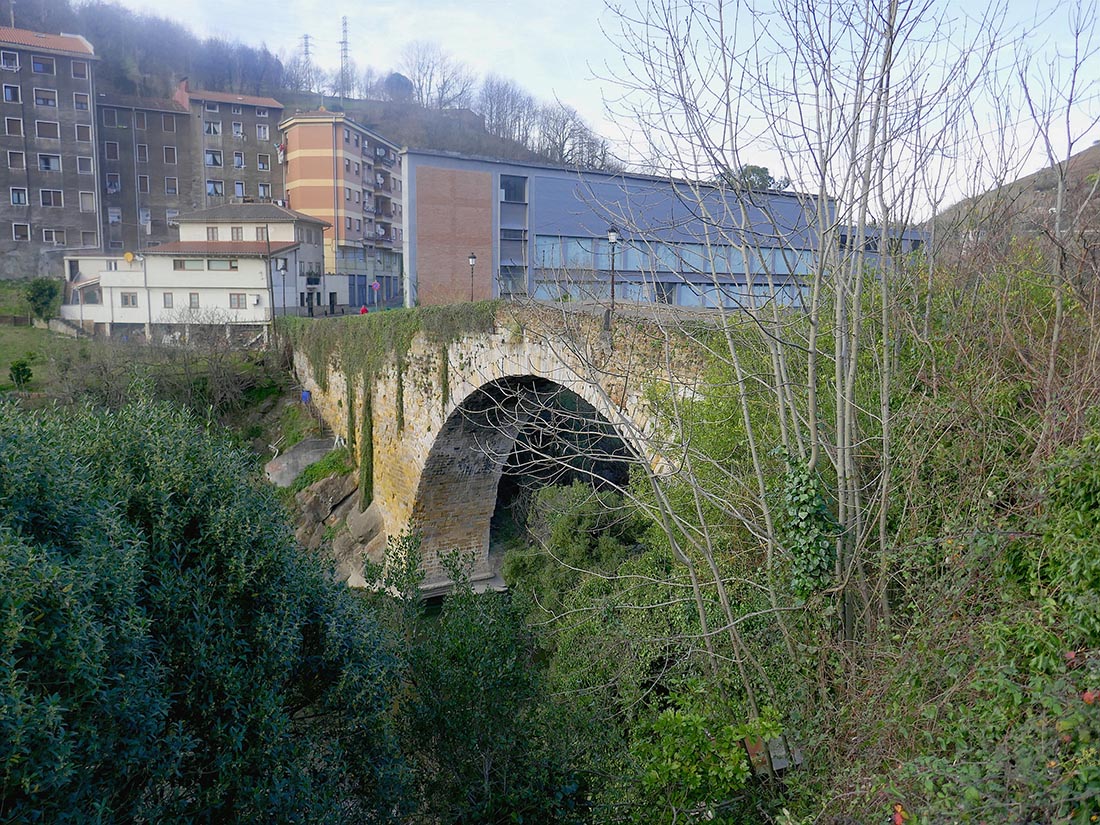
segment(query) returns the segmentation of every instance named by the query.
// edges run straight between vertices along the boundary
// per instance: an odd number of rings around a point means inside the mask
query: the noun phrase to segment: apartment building
[[[318,217],[330,225],[325,237],[325,271],[327,279],[346,283],[352,305],[381,305],[400,299],[402,284],[401,222],[403,215],[402,163],[398,146],[341,112],[322,111],[293,113],[279,124],[285,161],[286,196],[290,208]]]
[[[150,246],[174,240],[178,237],[177,217],[198,207],[188,166],[194,156],[189,127],[190,112],[174,100],[143,98],[100,93],[95,100],[100,137],[98,148],[101,176],[103,249],[109,254],[120,254],[124,251],[139,253]]]
[[[5,183],[0,189],[0,277],[29,276],[60,269],[60,250],[66,248],[98,248],[101,203],[97,184],[94,67],[97,59],[91,44],[79,35],[38,33],[0,26],[0,76],[3,124],[0,130],[0,165]]]
[[[194,194],[193,208],[202,209],[248,198],[259,200],[285,200],[284,180],[278,158],[279,147],[278,128],[283,108],[280,102],[272,98],[191,89],[186,77],[179,84],[173,99],[191,114],[185,125],[192,154],[181,168],[181,175],[191,175],[187,185]]]
[[[179,216],[179,240],[148,248],[137,254],[69,256],[65,260],[67,283],[61,318],[91,333],[140,341],[171,342],[190,336],[196,327],[218,327],[246,342],[262,332],[277,314],[306,314],[323,301],[326,305],[346,307],[348,296],[337,283],[327,284],[323,275],[322,234],[327,225],[321,220],[271,203],[232,203]]]

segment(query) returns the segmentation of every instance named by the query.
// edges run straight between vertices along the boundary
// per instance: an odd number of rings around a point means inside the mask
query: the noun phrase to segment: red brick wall
[[[470,251],[478,257],[474,272],[473,295],[475,300],[492,298],[493,254],[492,220],[493,206],[492,175],[488,172],[449,170],[418,165],[416,175],[416,269],[418,300],[421,305],[452,303],[471,300],[471,282],[468,258]]]

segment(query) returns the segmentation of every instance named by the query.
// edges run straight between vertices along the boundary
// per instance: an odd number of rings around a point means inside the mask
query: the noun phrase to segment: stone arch
[[[421,536],[425,573],[424,587],[431,590],[449,583],[440,565],[440,554],[453,550],[474,556],[473,580],[485,579],[493,575],[489,565],[489,532],[501,478],[520,432],[537,416],[549,409],[546,400],[565,391],[585,406],[572,420],[590,420],[595,424],[594,437],[606,438],[610,432],[635,461],[640,453],[605,414],[572,387],[534,374],[505,376],[485,382],[455,403],[433,440],[420,475],[410,521]]]

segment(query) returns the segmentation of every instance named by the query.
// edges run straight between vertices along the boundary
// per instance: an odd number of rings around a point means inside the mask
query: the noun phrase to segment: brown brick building
[[[287,200],[290,208],[322,219],[330,225],[325,234],[325,277],[346,280],[351,303],[375,304],[396,300],[401,293],[401,223],[403,198],[400,154],[398,146],[340,112],[321,111],[292,114],[279,124],[284,141]]]

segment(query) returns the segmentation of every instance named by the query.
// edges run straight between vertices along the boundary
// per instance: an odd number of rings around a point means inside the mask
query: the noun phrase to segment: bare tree
[[[514,81],[495,74],[490,74],[485,78],[478,93],[477,110],[485,119],[486,130],[494,136],[530,146],[536,127],[538,107],[535,99]]]
[[[435,109],[458,108],[470,106],[476,83],[476,77],[470,68],[446,52],[436,43],[424,41],[414,41],[403,49],[400,67],[413,85],[415,99],[422,106]]]

